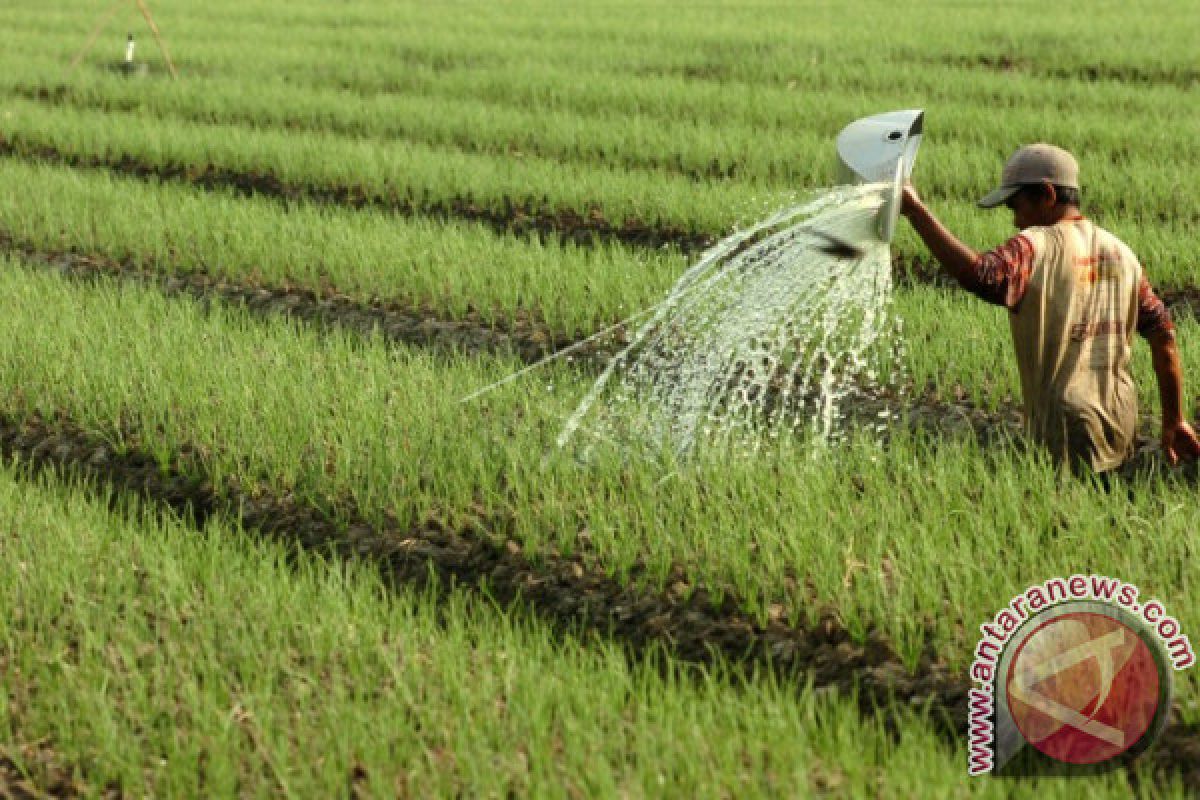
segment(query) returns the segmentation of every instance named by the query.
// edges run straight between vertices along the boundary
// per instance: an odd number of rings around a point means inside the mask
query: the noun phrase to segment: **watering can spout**
[[[924,110],[905,110],[884,113],[860,119],[848,125],[839,133],[836,143],[841,169],[841,180],[845,183],[888,183],[889,188],[877,221],[877,233],[884,242],[891,242],[900,209],[901,193],[911,174],[922,135]]]

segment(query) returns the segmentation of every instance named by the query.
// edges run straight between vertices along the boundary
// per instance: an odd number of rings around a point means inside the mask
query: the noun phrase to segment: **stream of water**
[[[852,429],[882,430],[890,413],[878,398],[895,396],[900,382],[901,340],[898,321],[890,308],[893,287],[889,247],[875,233],[875,221],[890,185],[870,184],[829,188],[808,202],[787,207],[717,243],[689,268],[607,367],[563,427],[557,444],[589,448],[600,442],[689,456],[704,448],[719,447],[752,453],[768,440],[799,433],[818,443],[837,442]],[[868,418],[854,410],[861,404],[871,409]]]

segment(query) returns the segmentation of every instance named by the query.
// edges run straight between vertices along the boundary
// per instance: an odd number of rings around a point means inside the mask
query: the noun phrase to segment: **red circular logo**
[[[1069,764],[1097,764],[1125,753],[1146,735],[1157,715],[1162,699],[1159,666],[1152,648],[1131,628],[1112,616],[1097,612],[1079,611],[1059,615],[1034,629],[1020,644],[1011,661],[1005,685],[1011,717],[1024,739],[1045,755]]]

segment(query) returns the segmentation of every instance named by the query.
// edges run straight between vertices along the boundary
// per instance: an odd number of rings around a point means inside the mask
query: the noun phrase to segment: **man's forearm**
[[[1172,332],[1159,332],[1151,338],[1152,361],[1158,384],[1164,426],[1176,425],[1183,421],[1183,382],[1182,369],[1174,336]]]
[[[960,284],[969,289],[975,288],[974,266],[979,257],[976,251],[963,243],[941,224],[922,203],[911,208],[906,215],[913,227],[936,259]]]

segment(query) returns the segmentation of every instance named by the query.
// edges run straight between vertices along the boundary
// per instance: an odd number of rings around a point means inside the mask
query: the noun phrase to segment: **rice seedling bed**
[[[205,520],[227,508],[237,508],[243,519],[287,542],[386,561],[410,560],[403,576],[423,575],[423,560],[469,585],[482,578],[510,598],[515,574],[519,593],[559,618],[589,624],[598,618],[614,628],[626,627],[644,647],[647,635],[669,635],[669,656],[686,659],[711,658],[713,650],[728,648],[743,659],[754,652],[745,642],[761,642],[767,669],[804,667],[826,685],[859,685],[876,710],[881,698],[897,694],[918,703],[933,703],[934,710],[960,719],[964,682],[932,649],[926,651],[914,677],[908,679],[880,628],[871,628],[865,641],[836,616],[792,628],[786,606],[772,605],[763,630],[725,600],[710,607],[716,596],[677,564],[668,577],[671,586],[664,595],[619,589],[585,554],[594,542],[590,533],[574,543],[582,557],[563,562],[553,555],[522,561],[522,542],[510,539],[487,555],[486,537],[496,537],[495,520],[476,515],[465,540],[430,521],[432,529],[389,538],[359,520],[340,530],[320,511],[315,517],[284,494],[279,499],[246,482],[240,496],[221,498],[213,478],[197,468],[210,454],[205,446],[183,445],[178,452],[168,452],[160,438],[165,431],[138,431],[135,412],[124,418],[126,445],[113,444],[101,435],[72,430],[69,418],[59,415],[49,423],[39,423],[36,413],[20,422],[5,422],[4,452],[97,474],[116,485],[135,489],[168,506],[191,510],[199,507]],[[1186,764],[1190,726],[1175,726],[1157,760],[1168,779]],[[845,563],[850,576],[860,567],[852,559]],[[500,526],[513,532],[513,520],[505,519]],[[141,453],[127,450],[130,443],[147,449]],[[475,571],[490,564],[493,570],[481,576]]]
[[[35,478],[6,464],[0,471],[0,529],[5,530],[1,660],[6,678],[0,717],[5,731],[0,771],[15,786],[65,795],[343,795],[536,793],[566,786],[583,794],[867,792],[885,796],[955,796],[965,754],[923,728],[919,712],[896,708],[892,720],[909,722],[912,729],[897,737],[880,718],[862,717],[851,700],[765,676],[751,684],[736,669],[716,663],[702,672],[679,667],[653,651],[633,660],[622,646],[589,633],[558,631],[470,592],[392,584],[372,564],[322,556],[247,536],[230,522],[213,517],[198,528],[126,496],[46,476]],[[1126,778],[1110,775],[1098,796],[1123,796]]]
[[[910,665],[930,640],[950,659],[969,653],[960,627],[1022,577],[978,575],[974,565],[997,537],[1030,550],[1031,572],[1051,570],[1072,559],[1111,564],[1111,536],[1121,536],[1133,552],[1112,569],[1188,605],[1188,592],[1174,583],[1193,518],[1170,505],[1177,479],[1157,474],[1135,477],[1143,494],[1136,503],[1058,478],[1036,455],[1000,445],[985,453],[972,438],[939,435],[937,429],[897,436],[885,451],[869,445],[850,447],[843,459],[810,459],[782,452],[751,463],[711,464],[664,480],[661,469],[605,461],[584,469],[562,458],[542,463],[559,423],[587,382],[569,369],[551,369],[539,378],[557,384],[557,392],[509,388],[484,403],[463,406],[457,399],[514,369],[513,361],[446,361],[337,335],[318,335],[284,322],[257,322],[234,310],[208,309],[127,286],[76,286],[10,265],[4,286],[13,306],[3,338],[5,408],[12,415],[65,413],[118,448],[134,446],[170,463],[184,453],[183,467],[218,483],[228,478],[295,497],[334,519],[352,509],[370,522],[406,529],[432,516],[454,530],[496,513],[511,521],[505,534],[533,554],[586,550],[598,567],[619,578],[635,569],[644,585],[662,587],[676,568],[717,598],[725,591],[762,619],[776,603],[794,620],[832,607],[855,636],[883,629]],[[963,530],[956,520],[983,504],[988,510],[977,530]],[[1137,538],[1143,520],[1163,518],[1162,537]],[[951,540],[963,557],[954,570],[936,557]],[[51,335],[33,322],[47,314],[62,322]],[[596,497],[623,497],[622,504],[595,503]],[[962,611],[946,618],[948,598]]]
[[[460,397],[657,301],[705,243],[834,178],[833,136],[849,120],[893,107],[929,112],[916,185],[950,227],[979,248],[1011,235],[1009,215],[973,209],[1017,144],[1045,138],[1074,149],[1083,164],[1085,211],[1130,243],[1175,309],[1195,414],[1198,202],[1185,169],[1193,154],[1194,37],[1171,2],[1090,13],[1022,1],[999,6],[894,5],[635,4],[562,10],[547,4],[212,3],[154,8],[183,78],[172,83],[139,18],[121,15],[75,73],[64,69],[108,0],[57,8],[14,0],[0,9],[0,150],[0,272],[0,446],[41,476],[0,468],[0,525],[8,569],[1,704],[0,785],[28,778],[60,794],[462,794],[830,794],[893,796],[1010,793],[1012,785],[962,782],[962,699],[976,628],[1014,593],[1053,574],[1114,574],[1167,601],[1188,632],[1200,615],[1186,566],[1194,559],[1196,469],[1166,471],[1149,445],[1111,493],[1060,476],[1016,434],[1016,378],[1003,314],[932,280],[926,253],[906,228],[894,245],[909,413],[884,439],[812,454],[801,437],[747,459],[645,464],[613,455],[579,464],[550,445],[612,342],[464,405]],[[1197,683],[1188,671],[1178,683],[1179,716],[1141,771],[1036,791],[1159,796],[1197,787]],[[1157,399],[1144,345],[1135,360],[1145,435],[1155,437]],[[138,78],[113,69],[130,18],[148,69]],[[100,482],[100,491],[52,475],[54,469]]]

